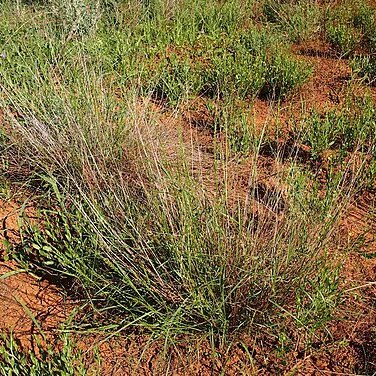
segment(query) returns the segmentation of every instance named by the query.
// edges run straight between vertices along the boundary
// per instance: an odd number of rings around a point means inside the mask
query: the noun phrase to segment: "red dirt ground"
[[[21,270],[14,261],[4,261],[6,249],[2,242],[6,238],[11,242],[17,241],[18,225],[17,219],[21,210],[20,206],[13,202],[5,202],[0,200],[0,275],[0,332],[12,332],[20,341],[23,346],[28,347],[32,344],[32,335],[40,332],[40,328],[37,328],[30,314],[30,312],[39,323],[43,331],[47,334],[51,331],[55,330],[61,322],[65,319],[68,309],[64,298],[57,288],[45,281],[41,281],[37,278]],[[29,312],[23,307],[25,306],[31,311]],[[30,213],[30,209],[25,210]]]

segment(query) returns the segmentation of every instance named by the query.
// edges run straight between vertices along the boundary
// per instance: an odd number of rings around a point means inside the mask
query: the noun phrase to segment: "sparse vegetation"
[[[0,373],[5,376],[10,375],[20,375],[40,376],[44,375],[71,376],[79,375],[83,376],[87,374],[86,370],[80,359],[79,355],[71,341],[67,338],[64,339],[61,352],[57,352],[51,347],[43,346],[39,338],[35,335],[36,347],[38,350],[38,356],[33,350],[26,353],[22,350],[12,334],[7,336],[3,335],[0,341]]]
[[[322,8],[314,1],[305,0],[293,1],[268,1],[270,0],[264,2],[263,11],[266,20],[277,26],[282,32],[286,33],[293,42],[302,42],[315,39],[321,33],[323,13]]]
[[[364,1],[324,4],[314,1],[173,1],[61,0],[16,2],[3,0],[0,12],[0,201],[17,190],[29,198],[36,214],[31,219],[25,212],[18,220],[19,239],[6,242],[6,257],[31,274],[50,281],[72,298],[77,313],[74,322],[66,322],[61,331],[78,334],[103,331],[108,338],[130,334],[164,340],[160,352],[180,342],[209,341],[213,353],[238,346],[245,350],[244,370],[264,368],[255,354],[261,343],[280,360],[296,351],[303,355],[335,341],[331,329],[349,298],[348,291],[358,290],[358,285],[346,285],[341,276],[345,251],[352,252],[351,245],[341,243],[343,218],[364,192],[374,196],[376,172],[376,116],[373,90],[375,67],[372,51],[375,40],[375,9]],[[88,367],[67,335],[60,351],[39,343],[37,352],[24,352],[13,336],[4,336],[0,343],[0,371],[4,374],[28,374],[85,375]],[[296,55],[292,44],[309,42],[328,42],[357,74],[348,77],[339,101],[323,107],[305,104],[304,86],[318,74],[312,60]],[[285,372],[287,365],[278,362],[270,370],[271,375]],[[367,93],[357,97],[351,90],[357,84]],[[369,362],[350,371],[359,372],[374,366]],[[226,373],[227,361],[222,359],[218,372]],[[198,115],[200,127],[187,119]],[[256,113],[261,102],[264,113]]]
[[[360,0],[355,2],[343,1],[329,11],[329,20],[327,28],[327,37],[335,49],[339,52],[345,55],[353,54],[354,52],[359,51],[372,52],[375,46],[375,41],[376,29],[375,24],[376,16],[375,9],[370,6],[366,1]]]

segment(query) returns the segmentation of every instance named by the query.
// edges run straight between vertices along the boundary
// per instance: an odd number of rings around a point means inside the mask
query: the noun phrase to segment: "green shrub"
[[[344,55],[348,55],[353,52],[359,44],[361,40],[361,36],[356,28],[348,25],[340,24],[338,25],[329,25],[327,29],[327,38],[334,48]]]
[[[266,71],[265,51],[261,49],[258,53],[254,53],[250,48],[244,46],[240,40],[240,43],[235,43],[233,48],[219,48],[211,57],[211,61],[209,67],[205,73],[205,77],[206,81],[205,85],[207,93],[211,94],[212,97],[238,97],[243,99],[247,97],[256,97],[264,84]]]
[[[175,54],[171,54],[159,67],[159,73],[156,84],[154,85],[153,94],[159,99],[167,99],[170,105],[175,105],[182,99],[197,95],[202,92],[205,84],[203,78],[202,69],[199,64],[195,63],[189,59],[180,58]]]
[[[162,93],[161,97],[167,97],[171,103],[175,104],[184,97],[192,95],[202,95],[214,98],[227,98],[236,97],[242,99],[260,96],[276,99],[284,97],[307,80],[311,72],[311,68],[302,62],[295,59],[288,51],[287,47],[272,33],[252,29],[235,39],[224,37],[215,42],[210,39],[204,39],[196,46],[177,55],[169,55],[158,68],[160,72],[155,88],[158,93]]]
[[[341,53],[347,55],[354,53],[357,50],[361,50],[368,53],[372,51],[375,46],[376,25],[375,27],[376,15],[375,10],[362,0],[354,2],[346,1],[335,6],[329,11],[327,28],[326,30],[328,39],[331,45]]]
[[[272,58],[270,62],[266,62],[268,68],[264,85],[261,90],[261,94],[273,98],[280,98],[285,96],[293,90],[303,84],[308,78],[312,72],[312,68],[304,62],[293,59],[287,53],[278,54]]]
[[[269,1],[269,0],[263,3],[263,13],[267,21],[276,24],[281,31],[286,32],[292,42],[301,42],[315,38],[320,31],[322,19],[322,10],[318,4],[314,2],[304,0],[298,1]]]
[[[0,339],[0,374],[4,376],[12,375],[45,376],[51,375],[62,376],[83,376],[88,373],[81,361],[79,352],[75,349],[73,344],[66,335],[65,337],[61,351],[57,352],[49,346],[43,346],[39,338],[35,335],[33,339],[37,349],[38,355],[36,355],[36,351],[23,351],[15,338],[11,335],[7,336],[1,334]]]
[[[310,145],[313,154],[317,155],[326,150],[333,149],[337,149],[346,152],[358,149],[367,151],[372,146],[375,141],[376,115],[374,107],[371,99],[361,100],[354,100],[350,98],[341,110],[330,110],[325,115],[321,115],[314,113],[299,124],[302,140]]]
[[[242,113],[238,113],[232,115],[227,126],[228,130],[228,137],[230,145],[231,150],[237,153],[248,155],[250,151],[255,150],[257,145],[257,139],[256,135],[249,118],[246,114]]]
[[[360,77],[364,79],[367,83],[371,85],[375,85],[376,83],[376,58],[375,54],[370,56],[357,56],[351,61],[351,65],[352,67],[354,72]]]

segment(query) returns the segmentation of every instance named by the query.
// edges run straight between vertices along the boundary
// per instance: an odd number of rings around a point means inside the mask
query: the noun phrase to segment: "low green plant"
[[[266,75],[266,79],[264,85],[261,90],[261,95],[265,95],[267,97],[275,99],[282,98],[292,91],[294,89],[301,86],[308,78],[312,72],[312,68],[300,61],[291,58],[286,54],[277,54],[268,65],[268,69]]]
[[[252,127],[252,123],[250,117],[243,113],[231,115],[230,124],[227,126],[228,130],[228,137],[230,145],[231,150],[235,152],[247,155],[251,151],[255,149],[255,145],[256,139],[255,132]]]
[[[331,110],[323,115],[313,112],[310,117],[305,118],[297,128],[297,132],[302,132],[301,135],[303,142],[307,142],[311,147],[312,155],[317,155],[329,149],[336,149],[345,152],[357,150],[368,150],[374,144],[375,136],[374,132],[376,124],[375,111],[371,98],[355,99],[349,98],[340,111],[336,110]]]
[[[210,110],[210,114],[213,119],[213,125],[214,131],[223,133],[229,146],[229,150],[239,156],[247,156],[252,152],[257,152],[258,145],[261,141],[264,129],[256,130],[253,117],[247,111],[242,101],[230,101],[222,103],[220,106],[213,106]]]
[[[189,59],[180,58],[175,54],[171,54],[159,67],[160,73],[156,83],[153,88],[153,95],[160,99],[168,100],[169,105],[176,105],[181,99],[193,97],[197,95],[204,90],[204,83],[202,75],[202,67],[201,70],[199,64],[195,63]]]
[[[36,336],[33,337],[38,350],[30,351],[24,351],[11,333],[10,335],[0,335],[0,374],[4,376],[12,375],[27,376],[25,375],[36,376],[47,376],[51,375],[62,376],[66,376],[87,375],[87,371],[81,360],[80,353],[75,349],[74,345],[67,335],[64,338],[63,343],[60,351],[56,351],[52,347],[41,344],[41,339]]]
[[[356,56],[352,59],[351,64],[353,71],[367,83],[367,84],[374,85],[376,84],[376,55],[371,55],[369,56]]]
[[[368,5],[365,1],[361,0],[354,2],[346,1],[335,6],[328,11],[328,20],[326,29],[327,37],[332,46],[342,54],[349,55],[359,50],[367,53],[372,52],[375,45],[375,41],[376,29],[375,24],[376,14],[373,8]]]
[[[196,46],[188,51],[188,57],[186,52],[181,52],[179,56],[175,54],[169,55],[159,67],[160,73],[154,88],[160,97],[169,99],[170,103],[174,104],[186,97],[200,95],[207,96],[211,98],[226,98],[237,97],[243,99],[260,96],[272,99],[282,98],[305,82],[311,73],[311,68],[296,59],[289,53],[286,45],[273,33],[252,29],[234,38],[219,38],[214,42],[210,39],[204,39]],[[153,79],[150,84],[153,88]]]
[[[327,37],[334,48],[340,51],[344,55],[348,55],[354,51],[359,44],[361,40],[361,36],[356,28],[348,25],[341,24],[337,25],[329,25],[327,28]]]
[[[322,8],[315,2],[305,0],[297,1],[269,1],[269,0],[263,3],[263,13],[267,21],[274,24],[282,31],[286,33],[293,42],[301,42],[313,39],[318,36],[321,29],[323,14]]]

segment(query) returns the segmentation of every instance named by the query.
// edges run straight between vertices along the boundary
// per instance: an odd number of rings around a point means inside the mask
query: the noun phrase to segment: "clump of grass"
[[[136,27],[128,14],[115,20],[130,27],[126,31],[110,25],[115,19],[84,21],[78,29],[71,23],[64,38],[53,28],[33,24],[16,28],[9,26],[1,33],[15,36],[6,43],[9,58],[2,60],[1,106],[7,121],[5,156],[7,163],[28,162],[30,182],[39,188],[39,226],[26,220],[21,229],[21,244],[13,250],[12,257],[36,273],[57,275],[63,280],[72,282],[83,302],[87,326],[105,322],[112,335],[128,329],[137,329],[170,339],[185,333],[203,333],[215,341],[246,333],[256,336],[271,335],[293,341],[298,331],[305,330],[311,337],[330,320],[338,301],[338,272],[326,255],[338,220],[357,186],[357,174],[349,181],[346,168],[329,176],[326,188],[300,166],[295,145],[291,148],[286,168],[276,174],[276,187],[265,187],[259,182],[258,161],[264,152],[262,134],[255,134],[248,126],[248,120],[230,106],[237,101],[262,96],[272,99],[283,98],[307,79],[311,69],[293,58],[286,44],[274,33],[236,22],[245,19],[240,2],[219,3],[199,2],[176,6],[159,13],[155,3],[144,4],[147,10]],[[162,134],[159,119],[146,94],[154,89],[173,106],[191,95],[199,95],[229,106],[216,113],[215,126],[228,132],[232,149],[245,153],[252,151],[250,172],[246,179],[246,199],[237,200],[230,196],[228,172],[234,167],[225,150],[215,154],[210,168],[200,170],[201,154],[194,154],[196,148]],[[368,142],[372,139],[363,119],[340,128],[315,123],[305,140],[318,153],[341,134],[348,148],[354,147],[354,138]],[[277,150],[275,157],[280,165],[286,158],[285,151]],[[322,138],[315,144],[315,131]],[[20,43],[24,37],[31,43]],[[239,25],[245,28],[238,34]],[[134,7],[144,9],[141,3]]]
[[[224,192],[213,199],[207,198],[205,187],[194,181],[185,159],[171,163],[156,146],[164,142],[153,139],[151,143],[145,135],[152,131],[153,123],[147,111],[130,105],[126,117],[130,121],[126,129],[113,118],[108,106],[108,95],[94,73],[84,73],[86,85],[84,93],[65,97],[59,114],[65,121],[57,121],[48,108],[30,112],[29,100],[17,95],[17,88],[7,91],[17,109],[17,117],[9,113],[9,120],[14,133],[12,139],[21,155],[43,176],[52,201],[44,203],[48,208],[40,211],[43,229],[26,223],[22,231],[22,245],[14,255],[20,262],[29,262],[29,267],[74,278],[91,303],[94,310],[118,325],[118,331],[130,327],[138,327],[168,336],[189,332],[200,332],[225,338],[231,333],[242,331],[259,333],[259,327],[284,326],[285,313],[290,312],[289,320],[297,318],[294,313],[296,292],[311,288],[312,280],[320,277],[324,261],[322,254],[342,205],[331,205],[335,200],[346,200],[346,191],[339,182],[338,195],[328,193],[328,206],[322,207],[313,190],[309,205],[304,206],[298,196],[311,191],[296,165],[279,178],[289,187],[285,196],[271,192],[263,194],[262,203],[257,204],[261,193],[250,184],[252,204],[248,200],[232,208],[226,198],[228,194],[219,176],[217,190]],[[261,210],[264,205],[280,216]],[[57,97],[63,91],[55,86]],[[321,221],[311,221],[314,216],[319,216]],[[133,165],[133,173],[129,174],[129,165]]]
[[[323,14],[322,8],[315,2],[305,0],[295,1],[282,1],[267,1],[263,3],[263,13],[267,21],[271,23],[276,24],[279,29],[287,34],[291,41],[296,42],[301,42],[317,38],[321,30]]]

